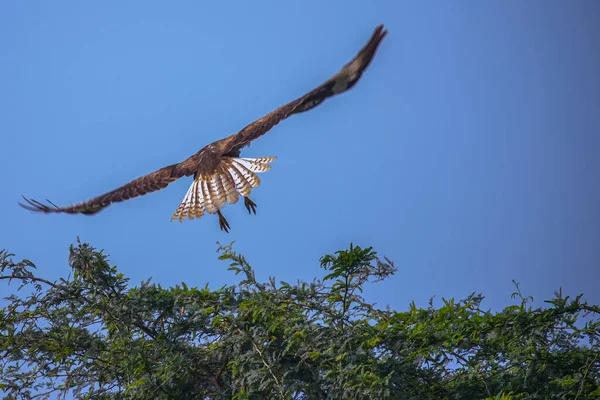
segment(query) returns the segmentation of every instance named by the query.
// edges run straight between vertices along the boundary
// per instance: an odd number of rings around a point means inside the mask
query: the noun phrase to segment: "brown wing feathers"
[[[46,204],[23,197],[27,204],[18,203],[20,206],[29,210],[47,213],[71,213],[94,214],[113,203],[119,202],[147,194],[164,188],[174,181],[184,176],[195,176],[193,185],[172,218],[179,219],[201,217],[205,211],[215,213],[227,203],[237,202],[238,198],[237,193],[232,193],[231,188],[235,188],[242,196],[248,196],[251,187],[257,187],[260,181],[254,172],[265,172],[268,168],[268,164],[275,158],[241,159],[227,156],[235,154],[243,147],[266,133],[281,121],[294,114],[307,111],[315,107],[328,98],[347,91],[357,82],[373,58],[382,40],[387,33],[380,24],[375,30],[368,43],[338,73],[321,85],[302,96],[282,106],[248,125],[237,133],[208,145],[192,156],[180,163],[168,166],[134,180],[114,190],[81,203],[64,207],[57,206],[50,201]]]
[[[208,145],[223,154],[240,149],[267,132],[280,122],[292,115],[310,110],[320,104],[326,99],[348,90],[358,81],[364,71],[370,63],[380,43],[387,33],[380,24],[375,30],[369,42],[359,51],[357,55],[336,74],[323,84],[293,101],[282,106],[263,117],[251,123],[235,134]]]
[[[375,30],[370,40],[351,61],[346,64],[339,72],[323,84],[297,100],[297,103],[289,115],[307,111],[322,103],[325,99],[342,93],[354,86],[370,63],[373,58],[378,47],[382,40],[386,36],[387,31],[383,29],[383,25],[379,25]]]
[[[32,211],[38,211],[48,213],[78,213],[91,215],[96,213],[111,204],[123,201],[150,193],[164,188],[169,184],[185,175],[186,170],[178,168],[179,164],[175,164],[160,169],[154,172],[136,179],[114,190],[86,201],[71,206],[61,207],[57,206],[48,200],[49,205],[44,204],[35,200],[23,197],[27,204],[19,203],[20,206]]]

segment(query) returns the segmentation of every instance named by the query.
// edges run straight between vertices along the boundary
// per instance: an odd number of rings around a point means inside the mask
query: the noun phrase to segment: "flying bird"
[[[193,176],[193,182],[182,201],[173,214],[171,221],[199,218],[206,213],[218,215],[220,228],[227,233],[231,227],[221,211],[227,203],[233,204],[238,202],[240,195],[244,198],[244,204],[249,213],[256,213],[256,204],[249,197],[252,189],[260,186],[260,179],[256,174],[268,171],[275,157],[244,158],[239,156],[241,149],[269,131],[276,125],[292,115],[307,111],[317,106],[328,98],[344,92],[354,86],[370,63],[387,32],[381,24],[375,30],[368,43],[336,74],[324,83],[302,96],[280,107],[245,127],[237,133],[209,144],[182,162],[167,166],[132,181],[114,190],[86,201],[69,206],[59,207],[47,199],[48,204],[24,197],[26,204],[18,202],[21,207],[34,211],[48,213],[60,213],[93,215],[113,203],[120,202],[163,189],[179,178]]]

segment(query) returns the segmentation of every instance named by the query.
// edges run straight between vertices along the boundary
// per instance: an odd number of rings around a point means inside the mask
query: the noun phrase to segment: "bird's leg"
[[[257,205],[248,197],[244,197],[244,204],[249,213],[253,213],[256,214],[256,209]]]
[[[230,228],[230,226],[228,222],[225,217],[224,217],[220,211],[217,211],[217,213],[219,217],[219,221],[220,229],[228,233]]]

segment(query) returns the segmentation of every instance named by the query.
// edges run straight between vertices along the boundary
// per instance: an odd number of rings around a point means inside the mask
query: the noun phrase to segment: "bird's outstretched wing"
[[[265,134],[281,121],[294,114],[312,109],[328,98],[344,92],[354,86],[373,58],[382,40],[388,32],[383,29],[383,25],[378,25],[367,44],[359,51],[357,55],[336,74],[324,83],[306,94],[282,106],[248,125],[237,133],[226,138],[217,141],[208,146],[216,153],[225,154],[237,151],[259,137]]]
[[[221,168],[222,156],[230,154],[237,151],[265,133],[281,121],[293,114],[310,110],[328,98],[341,93],[352,87],[360,78],[362,74],[371,61],[381,41],[387,33],[380,24],[375,30],[370,40],[349,63],[344,66],[337,74],[321,85],[308,93],[270,113],[247,126],[237,133],[228,137],[217,141],[207,146],[181,163],[168,166],[134,180],[112,191],[86,201],[69,206],[61,207],[55,205],[49,201],[45,204],[35,200],[23,197],[27,204],[18,203],[23,207],[29,210],[47,213],[69,213],[94,214],[111,204],[147,194],[164,188],[177,179],[194,174],[202,176],[210,176]]]
[[[73,214],[78,213],[91,215],[96,213],[113,203],[119,202],[147,194],[164,188],[174,181],[184,176],[194,173],[184,165],[185,162],[168,166],[136,179],[114,190],[86,201],[69,206],[59,207],[48,201],[48,205],[35,200],[23,197],[27,204],[19,203],[20,206],[29,210],[47,213],[66,213]]]

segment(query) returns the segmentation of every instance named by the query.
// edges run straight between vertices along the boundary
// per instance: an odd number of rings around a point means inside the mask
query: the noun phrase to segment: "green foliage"
[[[0,312],[0,389],[8,399],[77,397],[91,399],[343,399],[347,398],[410,399],[583,399],[600,397],[599,307],[557,293],[545,308],[534,309],[516,284],[514,296],[519,303],[496,313],[480,309],[483,296],[472,294],[463,300],[445,299],[440,307],[417,308],[413,302],[407,311],[379,310],[360,296],[366,284],[387,279],[397,271],[391,261],[379,258],[373,249],[354,246],[320,258],[325,277],[310,282],[257,282],[249,263],[230,246],[219,246],[220,259],[229,261],[229,269],[243,277],[238,284],[213,290],[181,284],[168,289],[148,281],[132,287],[126,277],[108,264],[106,255],[83,243],[71,247],[70,265],[74,273],[67,278],[52,282],[34,274],[34,266],[28,259],[15,263],[7,252],[0,252],[0,280],[18,281],[21,289],[29,289],[27,294],[9,296]]]

